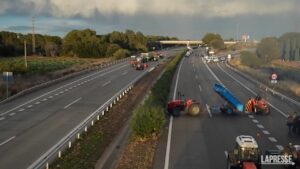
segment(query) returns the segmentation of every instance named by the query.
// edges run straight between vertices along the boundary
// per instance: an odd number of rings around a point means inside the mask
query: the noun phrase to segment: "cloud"
[[[108,16],[117,14],[118,15],[124,15],[129,16],[142,14],[153,15],[172,15],[197,16],[206,18],[213,17],[232,17],[240,15],[268,15],[284,13],[292,10],[297,2],[297,0],[291,0],[287,1],[279,0],[222,0],[188,0],[190,1],[182,0],[74,0],[70,1],[64,0],[1,0],[0,5],[0,14],[4,14],[8,12],[13,13],[25,13],[37,15],[44,15],[58,17],[67,17],[65,18],[76,17],[91,18],[99,15]]]

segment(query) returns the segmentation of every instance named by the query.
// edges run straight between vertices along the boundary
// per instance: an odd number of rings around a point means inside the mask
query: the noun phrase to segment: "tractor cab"
[[[256,141],[252,136],[246,135],[241,135],[236,137],[236,142],[235,149],[232,151],[228,153],[227,161],[228,163],[228,169],[239,168],[243,169],[246,168],[250,168],[245,166],[255,166],[256,168],[260,168],[261,164],[260,154],[260,150],[258,149],[258,145]]]

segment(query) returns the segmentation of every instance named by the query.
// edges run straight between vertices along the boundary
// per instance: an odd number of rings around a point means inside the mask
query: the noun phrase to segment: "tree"
[[[259,44],[258,44],[256,52],[258,57],[259,57],[268,62],[272,60],[280,58],[280,53],[279,46],[277,38],[271,37],[266,37],[268,38],[263,38]]]
[[[122,48],[117,44],[109,44],[107,48],[106,55],[106,57],[112,57],[116,51],[117,51]]]
[[[118,49],[113,55],[114,59],[121,59],[127,57],[129,57],[130,53],[128,50],[124,49]]]
[[[224,49],[225,45],[224,47],[224,42],[220,34],[214,33],[207,33],[202,39],[203,43],[207,44],[207,45],[212,47],[216,49]]]
[[[300,33],[292,32],[288,33],[286,33],[279,38],[280,54],[281,58],[285,59],[286,60],[297,60],[298,56],[297,52],[299,51],[300,47]]]

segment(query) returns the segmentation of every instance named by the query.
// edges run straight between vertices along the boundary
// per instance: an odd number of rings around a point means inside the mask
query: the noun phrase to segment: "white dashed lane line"
[[[33,107],[33,105],[28,105],[27,108],[29,108]]]
[[[249,118],[254,118],[254,116],[252,115],[248,115]]]
[[[24,111],[26,109],[19,109],[20,112]]]
[[[270,132],[266,130],[261,131],[266,135],[270,135]]]
[[[60,94],[58,93],[54,94],[57,96]]]
[[[207,104],[206,103],[206,108],[210,117],[212,117],[212,116],[209,105]]]
[[[34,103],[37,105],[41,103],[39,102]]]
[[[202,89],[201,85],[198,86],[201,93]]]
[[[2,145],[6,144],[15,138],[15,136],[14,136],[10,138],[5,141],[4,140],[1,144],[0,142],[0,146],[4,146]]]
[[[259,124],[257,124],[257,127],[263,129],[265,127],[263,125]]]
[[[254,119],[252,119],[252,122],[257,123],[259,123],[258,120]]]
[[[268,139],[272,142],[277,142],[277,140],[273,137],[269,137]]]
[[[50,99],[51,99],[54,97],[52,96],[47,97]]]
[[[13,116],[17,113],[10,113],[9,116]]]
[[[111,81],[109,81],[105,83],[101,86],[103,87],[111,83]]]
[[[6,118],[4,117],[0,117],[0,121],[4,120]]]
[[[49,99],[44,98],[46,99],[41,100],[43,101],[44,101],[44,102],[48,100]]]
[[[59,92],[59,93],[63,94],[65,92],[63,91]]]
[[[283,150],[285,148],[281,145],[276,145],[277,149],[279,150]]]

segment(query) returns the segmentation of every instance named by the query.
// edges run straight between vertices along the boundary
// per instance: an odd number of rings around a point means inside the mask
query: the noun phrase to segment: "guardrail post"
[[[107,107],[106,110],[107,112],[109,109],[109,107]]]
[[[119,95],[117,98],[117,101],[119,101]]]
[[[77,134],[77,139],[80,139],[80,133]]]
[[[112,102],[110,105],[110,108],[112,108]]]
[[[85,128],[85,132],[87,132],[87,125]]]
[[[116,100],[115,99],[113,103],[116,104]]]
[[[61,151],[59,151],[58,154],[58,158],[61,158]]]
[[[46,166],[46,167],[44,168],[49,169],[49,163],[47,161]]]
[[[105,113],[105,112],[103,109],[102,113],[102,117]]]
[[[71,148],[72,144],[72,143],[73,142],[69,141],[68,147]]]
[[[94,124],[94,121],[92,119],[91,126],[95,125]]]
[[[100,116],[98,114],[97,119],[98,120],[100,120]],[[102,110],[102,112],[103,112],[103,111]]]

